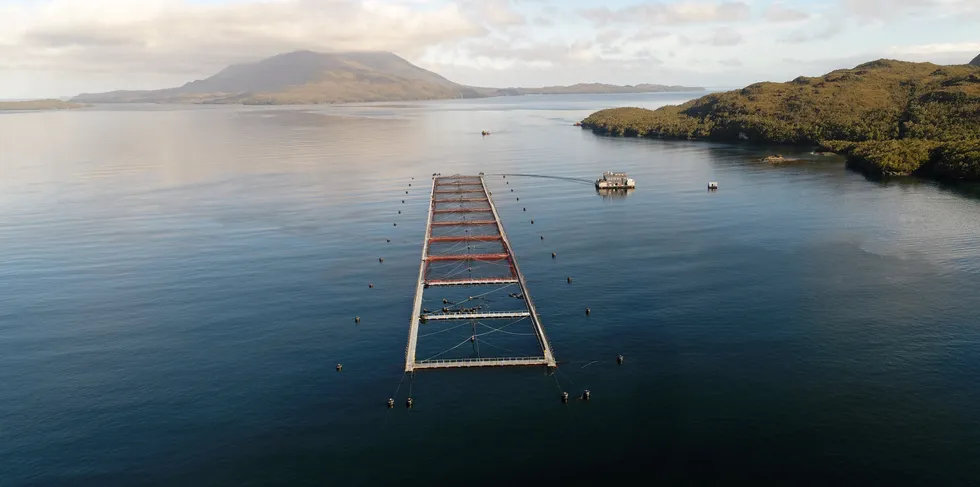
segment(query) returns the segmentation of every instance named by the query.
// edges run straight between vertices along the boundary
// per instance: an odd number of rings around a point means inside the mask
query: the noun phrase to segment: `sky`
[[[212,75],[229,64],[247,62],[298,49],[325,51],[385,50],[462,84],[493,87],[536,86],[597,82],[620,84],[654,83],[717,87],[738,87],[758,81],[786,81],[800,75],[813,76],[880,58],[964,65],[980,52],[980,0],[435,0],[0,0],[0,99],[56,97],[118,89],[152,89],[176,86]]]

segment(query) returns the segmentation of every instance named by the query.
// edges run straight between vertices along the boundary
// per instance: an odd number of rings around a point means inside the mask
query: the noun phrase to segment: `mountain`
[[[580,83],[569,86],[552,86],[537,88],[516,88],[496,89],[495,96],[550,94],[597,94],[630,93],[671,92],[684,91],[706,91],[701,87],[690,87],[671,85],[648,84],[630,85],[614,85],[598,83]],[[476,88],[484,92],[493,93],[492,88]]]
[[[756,83],[740,90],[711,94],[684,104],[652,110],[633,108],[608,109],[594,113],[582,121],[582,126],[601,134],[735,141],[812,146],[819,145],[847,155],[852,166],[874,175],[918,175],[954,179],[980,179],[980,67],[968,65],[948,66],[879,59],[850,69],[837,70],[817,78],[800,77],[785,83]]]
[[[208,78],[187,83],[180,87],[147,91],[116,91],[105,93],[79,95],[71,101],[89,103],[132,102],[173,103],[303,104],[465,98],[542,93],[627,93],[654,91],[671,91],[700,89],[658,85],[617,86],[596,84],[532,89],[522,88],[479,88],[460,85],[432,72],[422,69],[391,53],[378,52],[319,53],[308,51],[298,51],[275,56],[252,63],[233,65]]]
[[[973,59],[970,63],[970,65],[976,66],[980,66],[980,55],[979,55]]]

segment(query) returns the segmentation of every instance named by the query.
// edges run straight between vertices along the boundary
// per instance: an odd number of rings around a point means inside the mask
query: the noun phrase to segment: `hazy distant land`
[[[233,65],[206,79],[189,82],[179,87],[159,90],[125,91],[78,95],[71,101],[87,103],[194,103],[217,104],[306,104],[470,98],[535,94],[572,94],[633,93],[679,91],[704,91],[704,88],[650,84],[620,86],[594,83],[536,88],[486,88],[461,85],[414,65],[392,53],[380,52],[318,53],[309,51],[298,51],[275,56],[252,63]]]
[[[17,101],[0,101],[0,110],[51,110],[74,109],[81,108],[86,105],[54,99],[43,99],[41,100]]]

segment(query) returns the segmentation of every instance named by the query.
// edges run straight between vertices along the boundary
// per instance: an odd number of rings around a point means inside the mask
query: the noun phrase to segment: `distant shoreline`
[[[76,103],[53,99],[41,99],[39,100],[11,101],[0,101],[0,111],[31,111],[54,110],[68,110],[84,108],[85,104]]]

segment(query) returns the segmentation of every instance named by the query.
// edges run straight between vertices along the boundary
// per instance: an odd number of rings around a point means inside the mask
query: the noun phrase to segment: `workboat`
[[[598,189],[631,189],[635,188],[635,181],[625,173],[621,172],[604,172],[601,178],[597,179],[594,186]]]

